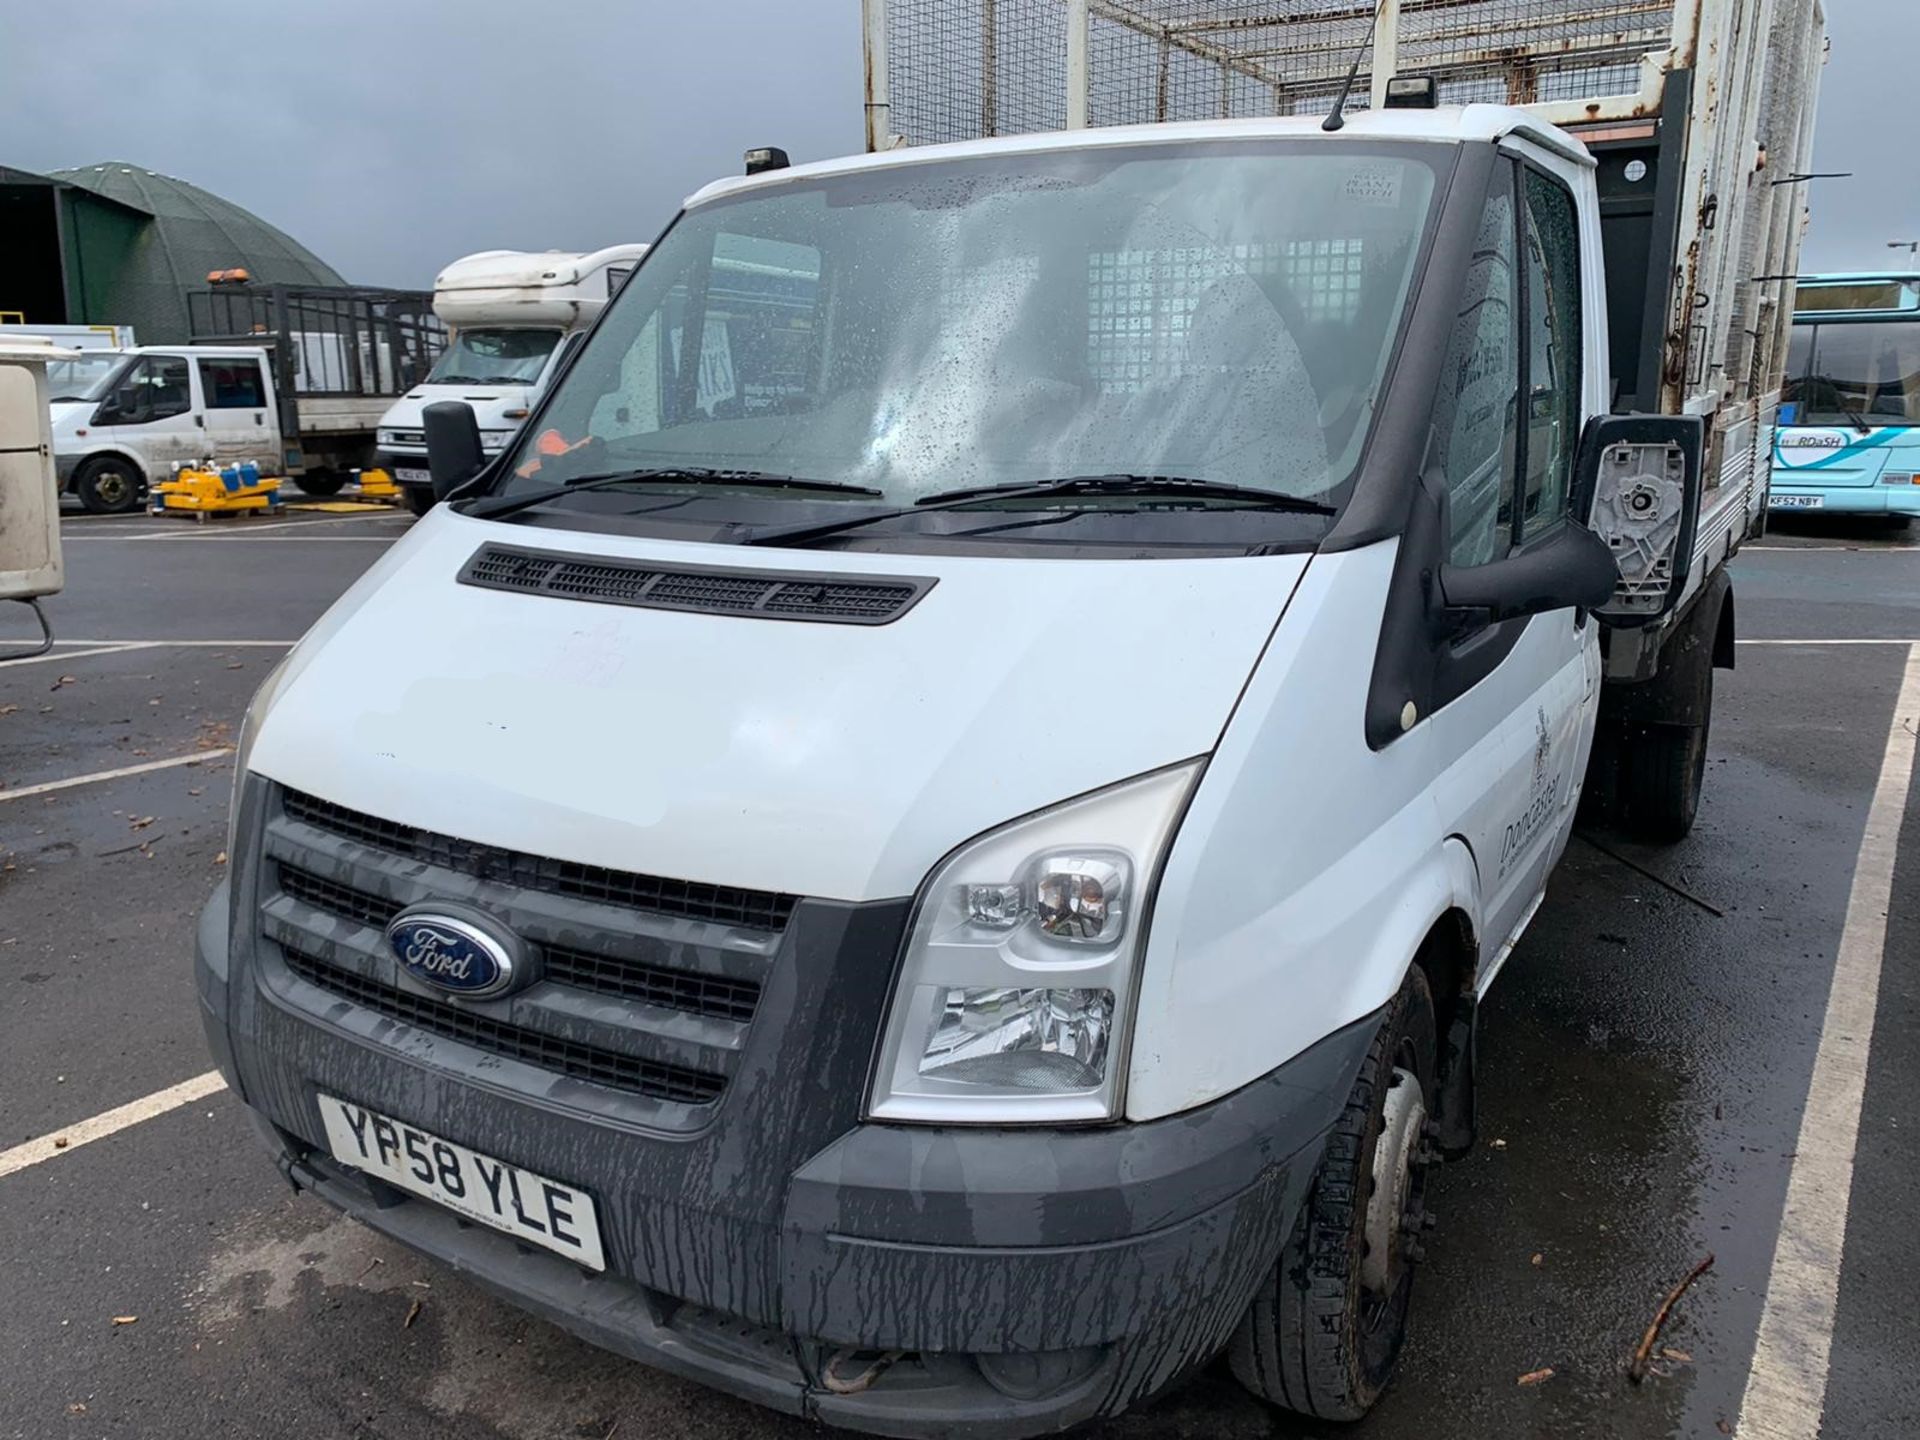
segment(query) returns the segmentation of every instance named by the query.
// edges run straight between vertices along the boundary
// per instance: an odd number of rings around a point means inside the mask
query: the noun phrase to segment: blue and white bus
[[[1920,274],[1845,274],[1801,278],[1776,437],[1770,508],[1776,512],[1811,510],[1886,516],[1903,526],[1920,512]]]

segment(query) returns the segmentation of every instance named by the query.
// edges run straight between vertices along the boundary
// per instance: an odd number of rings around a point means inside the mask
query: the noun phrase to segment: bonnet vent
[[[888,624],[909,610],[936,582],[929,577],[857,576],[846,574],[656,564],[487,544],[474,553],[458,576],[460,583],[492,589],[605,604],[774,619],[870,625]]]

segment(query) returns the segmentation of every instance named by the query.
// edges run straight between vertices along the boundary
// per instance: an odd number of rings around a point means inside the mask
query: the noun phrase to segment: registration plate
[[[358,1105],[321,1093],[317,1096],[333,1158],[531,1245],[543,1247],[597,1272],[606,1268],[593,1199],[579,1189],[489,1157]]]
[[[408,467],[395,467],[393,472],[396,483],[416,485],[431,485],[431,470]]]
[[[1816,495],[1773,494],[1770,498],[1770,508],[1777,510],[1808,509],[1821,509],[1824,505],[1824,496]]]

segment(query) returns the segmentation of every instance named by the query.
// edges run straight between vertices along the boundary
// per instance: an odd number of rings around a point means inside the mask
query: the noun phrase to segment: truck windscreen
[[[1920,424],[1920,320],[1905,317],[1817,323],[1800,322],[1793,327],[1783,405],[1795,407],[1787,412],[1798,425],[1851,425],[1863,429]]]
[[[562,333],[558,329],[470,328],[458,331],[427,377],[427,384],[530,384],[537,380]]]
[[[75,401],[96,401],[103,398],[115,373],[125,364],[127,357],[116,351],[93,351],[82,353],[71,359],[50,362],[47,368],[47,388],[50,402]]]
[[[1091,147],[906,164],[769,185],[692,208],[656,246],[610,308],[508,467],[503,493],[621,469],[680,466],[769,471],[874,488],[895,505],[969,486],[1028,485],[1066,476],[1123,472],[1243,486],[1336,505],[1352,480],[1403,315],[1447,147],[1342,141],[1246,141]]]

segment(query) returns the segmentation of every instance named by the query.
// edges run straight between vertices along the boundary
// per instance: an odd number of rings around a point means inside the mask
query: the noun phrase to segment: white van
[[[267,474],[284,473],[280,411],[267,352],[261,348],[217,346],[149,346],[112,353],[107,362],[84,374],[87,357],[71,363],[60,377],[49,375],[54,454],[60,486],[72,490],[91,513],[115,513],[137,507],[149,483],[166,478],[176,466],[210,460],[222,465],[251,459]]]
[[[1698,805],[1714,664],[1734,655],[1725,557],[1759,515],[1800,225],[1749,244],[1748,207],[1780,206],[1735,138],[1692,152],[1700,116],[1762,88],[1747,73],[1703,75],[1694,102],[1586,142],[1526,109],[1493,106],[1153,125],[910,148],[718,181],[691,198],[517,437],[488,460],[472,412],[444,402],[423,415],[441,507],[378,560],[265,682],[241,729],[229,876],[201,917],[196,975],[214,1057],[293,1184],[616,1351],[816,1420],[901,1437],[1049,1435],[1148,1398],[1221,1352],[1255,1394],[1327,1420],[1360,1416],[1393,1374],[1428,1233],[1431,1166],[1472,1151],[1475,1017],[1538,907],[1584,797],[1647,833],[1684,834]],[[1641,295],[1673,255],[1729,269],[1737,288],[1668,342],[1669,297]],[[1603,187],[1697,176],[1715,204],[1602,212]],[[1687,351],[1758,337],[1759,359],[1689,396]],[[1752,124],[1784,138],[1812,81],[1800,74]],[[1646,340],[1642,413],[1614,413]],[[1609,315],[1647,322],[1610,343]],[[1635,302],[1609,307],[1609,267]]]
[[[417,514],[433,505],[421,415],[428,404],[452,399],[473,406],[487,451],[496,451],[510,439],[540,392],[646,250],[645,244],[622,244],[587,253],[491,251],[468,256],[449,265],[435,280],[433,310],[453,331],[451,341],[423,383],[410,390],[387,411],[378,429],[379,462],[391,471]]]

